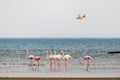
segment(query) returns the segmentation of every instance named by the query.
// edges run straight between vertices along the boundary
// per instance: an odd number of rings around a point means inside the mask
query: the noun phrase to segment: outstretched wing
[[[80,19],[81,20],[86,17],[85,13],[83,16],[77,15],[79,16],[75,19]]]
[[[79,16],[75,19],[80,19],[80,15],[77,15]]]

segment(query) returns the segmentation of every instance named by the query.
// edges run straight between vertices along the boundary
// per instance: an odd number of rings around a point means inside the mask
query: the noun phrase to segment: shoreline
[[[120,78],[105,78],[107,77],[103,78],[65,78],[61,77],[57,78],[42,78],[38,77],[34,78],[35,77],[28,77],[30,78],[26,77],[0,77],[0,80],[120,80]]]
[[[98,71],[100,72],[96,71],[92,71],[92,70],[88,72],[86,71],[81,72],[83,71],[73,72],[74,71],[61,72],[50,72],[52,71],[45,72],[39,71],[37,72],[33,71],[25,72],[27,71],[23,72],[15,72],[17,71],[13,72],[8,72],[10,71],[6,72],[0,72],[0,80],[120,80],[120,74],[119,76],[120,72],[118,70],[117,72],[111,71],[106,72],[104,71]]]
[[[27,72],[18,73],[16,72],[10,72],[6,73],[0,73],[0,78],[8,78],[6,77],[11,78],[120,78],[119,72],[114,73],[110,73],[98,72],[76,72],[78,73],[74,72],[49,72],[45,73],[35,72],[29,72],[31,73]]]

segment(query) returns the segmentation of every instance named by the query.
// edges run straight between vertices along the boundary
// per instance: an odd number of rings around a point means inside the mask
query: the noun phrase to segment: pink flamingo
[[[38,69],[39,71],[40,61],[42,58],[41,56],[36,56],[35,59],[35,61],[37,61],[36,69],[34,70]]]
[[[72,59],[73,58],[69,55],[71,54],[68,54],[64,55],[64,51],[62,49],[61,51],[62,59],[65,60],[65,71],[68,67],[68,60],[69,62],[71,58]]]
[[[67,54],[64,56],[65,64],[65,69],[69,68],[68,65],[68,61],[71,61],[69,60],[73,58],[69,55],[71,54]]]
[[[32,64],[34,59],[35,59],[34,55],[29,55],[28,58],[30,60],[30,64],[28,65],[32,66],[34,64]]]
[[[93,58],[90,56],[84,56],[84,60],[88,61],[87,62],[86,66],[86,70],[87,72],[90,66],[90,60]]]
[[[61,69],[61,62],[60,61],[62,60],[62,56],[60,55],[56,55],[56,51],[54,51],[55,56],[54,54],[54,62],[55,60],[54,64],[55,62],[54,67],[55,72],[56,70],[56,61],[58,61],[58,71],[62,70]]]
[[[37,60],[37,65],[40,65],[40,63],[39,63],[42,58],[41,56],[36,56],[35,59],[36,62]]]
[[[32,66],[34,66],[33,61],[35,59],[34,55],[29,55],[28,58],[30,61],[29,65],[31,70],[34,71],[34,67]]]
[[[47,56],[46,54],[46,59],[50,60],[50,71],[52,71],[52,62],[54,59],[54,55],[51,55],[51,51],[47,50],[46,52]]]

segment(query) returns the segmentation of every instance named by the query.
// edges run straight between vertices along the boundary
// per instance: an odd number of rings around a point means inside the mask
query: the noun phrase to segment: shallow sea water
[[[111,73],[120,73],[120,54],[108,54],[109,51],[115,51],[120,50],[120,39],[80,39],[71,39],[73,38],[68,39],[64,38],[66,39],[38,39],[30,38],[26,39],[0,39],[0,72],[3,73],[15,72],[19,73],[34,72],[42,73],[59,72],[65,73],[66,72],[76,73],[81,72],[85,72],[86,64],[86,63],[84,60],[82,65],[79,64],[80,59],[84,59],[82,58],[86,55],[89,55],[93,57],[93,60],[91,60],[90,71],[91,72]],[[45,59],[46,55],[45,56],[45,51],[49,49],[50,50],[53,52],[55,50],[57,50],[57,55],[58,53],[59,55],[61,47],[63,50],[64,48],[65,54],[70,54],[72,57],[73,58],[69,61],[68,62],[67,68],[65,70],[65,62],[63,59],[61,62],[61,69],[59,70],[57,70],[58,63],[56,61],[56,66],[54,70],[54,61],[53,62],[53,69],[51,72],[50,69],[50,61]],[[42,56],[42,60],[40,62],[40,66],[29,66],[30,61],[26,58],[31,54],[37,56],[39,55]],[[24,52],[25,49],[28,49],[28,53]],[[35,60],[32,64],[36,64]]]

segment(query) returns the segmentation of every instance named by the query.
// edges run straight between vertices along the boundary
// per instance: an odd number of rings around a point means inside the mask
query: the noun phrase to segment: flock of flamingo
[[[51,51],[49,50],[47,50],[46,53],[47,54],[46,59],[50,60],[50,71],[52,71],[52,64],[54,60],[54,70],[56,71],[56,65],[57,67],[56,63],[56,61],[58,65],[58,69],[57,70],[60,71],[61,69],[61,60],[65,60],[65,69],[67,69],[67,64],[68,66],[67,62],[71,59],[73,58],[69,55],[71,54],[68,54],[64,55],[64,51],[62,50],[61,49],[61,53],[57,55],[57,53],[55,49],[54,51],[54,55],[51,55]]]
[[[50,67],[50,71],[54,71],[52,70],[57,71],[61,71],[61,64],[62,66],[61,60],[64,60],[64,66],[66,71],[69,67],[68,65],[70,64],[68,64],[69,62],[72,58],[70,54],[64,54],[64,50],[62,48],[59,55],[58,53],[57,55],[57,51],[55,49],[54,51],[54,55],[51,54],[53,53],[49,50],[48,50],[45,52],[46,56],[46,60],[49,60],[50,65],[49,63]],[[42,59],[42,57],[40,56],[29,55],[28,58],[30,61],[29,66],[36,66],[34,69],[33,67],[30,69],[37,71],[35,70],[39,70],[40,62]],[[82,59],[85,60],[86,60],[87,64],[86,65],[86,71],[88,71],[90,66],[90,60],[93,58],[90,56],[86,56]],[[36,61],[36,64],[33,64],[33,61]],[[82,64],[82,60],[80,60],[80,64]],[[25,51],[27,52],[29,50],[26,49]]]

